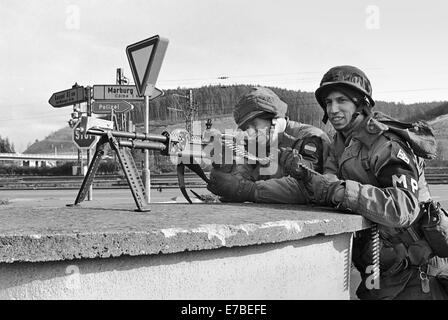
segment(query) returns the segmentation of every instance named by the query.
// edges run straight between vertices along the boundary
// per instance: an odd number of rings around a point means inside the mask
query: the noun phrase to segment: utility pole
[[[197,120],[198,105],[195,103],[193,95],[193,90],[190,89],[187,96],[180,95],[176,94],[173,94],[174,96],[182,98],[187,99],[187,105],[183,103],[181,105],[181,109],[171,108],[169,108],[170,110],[179,111],[183,112],[185,119],[185,125],[186,131],[190,134],[190,138],[192,134],[192,125],[194,120]]]
[[[78,160],[79,170],[79,174],[84,175],[84,174],[83,153],[81,149],[78,148]],[[79,103],[73,105],[73,108],[72,119],[75,115],[75,119],[78,121],[81,115],[81,107]],[[80,87],[77,83],[76,81],[75,84],[71,87],[74,88]],[[75,123],[74,121],[71,125],[69,121],[70,126],[75,125]]]
[[[117,119],[118,127],[117,129],[121,131],[130,131],[130,128],[128,120],[130,117],[130,112],[127,112],[120,115],[116,114]],[[121,68],[117,68],[116,71],[116,84],[119,85],[123,85],[128,84],[129,80],[124,76],[123,69]]]
[[[92,113],[91,111],[92,95],[91,97],[92,92],[92,88],[88,85],[85,89],[87,94],[87,108],[86,112],[88,117],[91,117]],[[87,149],[87,167],[89,167],[92,159],[92,148]],[[87,198],[88,202],[89,201],[93,200],[93,187],[92,184],[89,188]],[[87,173],[87,170],[84,170],[83,176],[84,174],[84,177]]]
[[[144,166],[142,174],[143,181],[146,192],[145,193],[146,199],[146,203],[150,204],[150,180],[149,159],[149,150],[145,148],[144,153]],[[149,96],[145,95],[145,112],[144,116],[145,116],[144,126],[145,134],[149,135]]]

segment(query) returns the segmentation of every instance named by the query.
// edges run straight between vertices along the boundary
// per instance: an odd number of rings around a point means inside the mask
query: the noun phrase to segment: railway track
[[[34,189],[79,189],[83,180],[83,176],[0,176],[0,190],[11,190],[15,189],[19,190]],[[109,189],[120,188],[128,188],[128,185],[125,176],[117,175],[99,175],[95,177],[93,184],[93,188]],[[151,174],[151,187],[156,188],[178,188],[178,180],[176,174]],[[205,187],[203,180],[194,174],[186,172],[185,177],[186,187]]]
[[[83,176],[0,176],[0,190],[52,189],[79,189],[83,180]],[[121,175],[99,175],[95,177],[93,188],[102,189],[129,188],[125,177]],[[167,173],[163,174],[151,174],[151,188],[178,188],[178,182],[176,173]],[[448,184],[448,168],[426,168],[425,174],[428,184]],[[187,187],[205,187],[205,182],[193,173],[185,173],[185,181]]]

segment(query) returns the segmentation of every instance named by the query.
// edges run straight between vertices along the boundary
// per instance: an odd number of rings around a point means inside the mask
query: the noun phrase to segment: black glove
[[[231,164],[227,164],[217,165],[213,166],[212,174],[214,172],[215,172],[219,171],[225,173],[233,174],[234,175],[239,174],[244,178],[248,180],[254,181],[253,174],[254,170],[254,166],[247,164],[238,164],[235,163]]]
[[[344,181],[339,180],[333,181],[330,180],[324,175],[313,173],[310,180],[306,185],[308,190],[312,192],[313,196],[314,202],[319,205],[330,206],[337,206],[342,203],[344,197],[345,189],[345,185]]]
[[[293,149],[288,147],[289,148],[280,148],[281,153],[279,159],[279,165],[283,167],[285,173],[293,177],[298,180],[307,181],[311,179],[310,173],[305,169],[301,166],[306,166],[306,164],[302,157],[299,153],[297,149]]]
[[[214,168],[211,172],[210,177],[210,181],[207,187],[209,191],[217,195],[223,197],[223,202],[234,202],[255,201],[255,182],[251,181],[246,174],[246,178],[243,173],[237,170],[229,173],[222,170]]]

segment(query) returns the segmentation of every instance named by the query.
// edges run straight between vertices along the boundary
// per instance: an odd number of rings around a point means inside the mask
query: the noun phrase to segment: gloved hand
[[[427,241],[423,239],[421,239],[416,241],[409,245],[407,252],[408,252],[409,258],[412,265],[420,265],[426,262],[434,255],[432,250]]]
[[[306,164],[302,157],[299,153],[297,149],[293,149],[289,147],[287,148],[280,148],[279,165],[283,167],[285,173],[293,177],[298,180],[306,181],[310,180],[311,176],[309,172],[300,165],[306,166]]]
[[[338,206],[343,201],[345,192],[345,182],[337,179],[330,179],[326,176],[321,174],[313,173],[310,180],[307,184],[307,188],[312,192],[313,198],[315,203],[319,205],[332,206]]]
[[[206,188],[211,192],[222,197],[225,202],[234,202],[255,201],[255,182],[251,181],[247,175],[247,173],[236,170],[231,172],[226,172],[223,170],[214,168],[211,172],[210,177],[210,181]]]

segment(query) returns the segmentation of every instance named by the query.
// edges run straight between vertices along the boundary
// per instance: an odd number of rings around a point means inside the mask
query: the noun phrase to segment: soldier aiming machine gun
[[[208,184],[209,180],[200,165],[203,160],[207,159],[215,166],[219,166],[225,163],[232,163],[234,154],[240,159],[254,163],[268,164],[272,157],[258,157],[248,152],[245,143],[244,135],[225,135],[211,129],[211,122],[207,123],[207,128],[200,138],[192,136],[185,130],[176,130],[170,133],[166,132],[159,134],[149,134],[133,132],[124,132],[113,130],[113,125],[111,121],[89,117],[82,117],[79,129],[89,135],[100,136],[95,152],[74,203],[68,206],[76,206],[84,200],[91,185],[105,151],[105,147],[108,143],[112,150],[116,153],[130,188],[137,207],[137,211],[150,211],[145,195],[146,191],[134,160],[129,149],[141,149],[158,150],[162,155],[170,156],[173,163],[177,164],[177,172],[179,187],[186,200],[192,203],[185,186],[185,167],[189,168]]]

